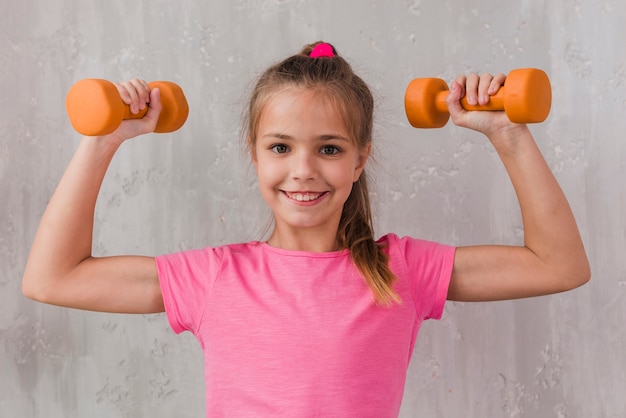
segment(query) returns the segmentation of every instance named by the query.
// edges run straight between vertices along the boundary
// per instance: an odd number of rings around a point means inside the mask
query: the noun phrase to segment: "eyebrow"
[[[327,134],[318,136],[316,139],[327,141],[334,140],[349,141],[349,139],[343,136],[335,134]],[[294,140],[294,138],[289,135],[278,133],[269,133],[264,135],[263,134],[263,138],[277,139],[282,140]]]

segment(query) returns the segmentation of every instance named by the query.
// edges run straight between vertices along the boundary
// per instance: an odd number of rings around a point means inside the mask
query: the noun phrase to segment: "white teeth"
[[[306,202],[315,200],[321,195],[319,194],[308,194],[292,193],[294,194],[288,193],[288,197],[292,199],[300,202],[304,201]]]

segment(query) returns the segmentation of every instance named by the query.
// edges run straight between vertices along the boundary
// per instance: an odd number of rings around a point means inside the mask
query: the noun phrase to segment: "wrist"
[[[526,142],[528,139],[532,140],[532,135],[527,125],[523,124],[509,124],[499,129],[487,134],[486,135],[490,141],[499,152],[514,152],[522,142]]]
[[[106,160],[110,160],[125,140],[115,135],[107,135],[103,136],[82,136],[79,147],[91,154],[98,159],[103,158]]]

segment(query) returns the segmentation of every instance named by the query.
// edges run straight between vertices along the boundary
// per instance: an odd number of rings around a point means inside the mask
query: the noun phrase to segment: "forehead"
[[[272,94],[268,99],[260,111],[257,130],[270,124],[302,125],[306,123],[316,123],[320,126],[332,126],[336,129],[347,130],[345,111],[338,101],[330,92],[320,89],[289,87]]]

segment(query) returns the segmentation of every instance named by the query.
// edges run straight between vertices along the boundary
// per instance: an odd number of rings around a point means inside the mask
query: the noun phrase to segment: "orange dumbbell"
[[[123,102],[115,85],[109,81],[100,79],[84,79],[74,84],[69,91],[66,98],[66,107],[69,118],[74,129],[84,135],[92,136],[105,135],[112,132],[126,119],[137,119],[143,117],[147,112],[147,108],[136,114],[132,114],[128,105]],[[159,133],[171,132],[179,129],[186,121],[189,111],[188,103],[181,88],[175,83],[164,81],[156,81],[149,83],[150,88],[160,88],[162,108],[155,130]]]
[[[547,117],[550,110],[552,93],[549,79],[545,72],[538,69],[527,68],[512,70],[507,76],[505,83],[495,95],[491,96],[488,105],[470,105],[465,97],[461,101],[462,107],[467,110],[505,111],[510,121],[516,123],[534,123],[543,122]],[[439,128],[444,126],[450,117],[446,103],[449,88],[444,80],[435,78],[419,78],[411,81],[407,88],[405,96],[405,110],[409,121],[414,128]]]

